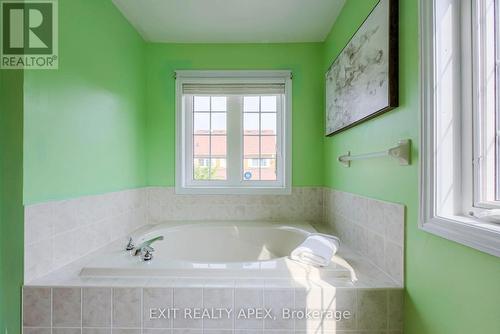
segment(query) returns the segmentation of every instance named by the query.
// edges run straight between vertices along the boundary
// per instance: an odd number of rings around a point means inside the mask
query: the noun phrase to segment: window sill
[[[291,192],[291,187],[255,187],[251,188],[247,187],[193,187],[184,187],[176,186],[175,190],[176,194],[189,195],[218,195],[216,194],[225,195],[290,195],[292,191]]]
[[[422,220],[419,227],[425,231],[470,247],[475,249],[495,256],[500,257],[500,224],[481,221],[467,216],[452,216],[444,217],[436,216]]]

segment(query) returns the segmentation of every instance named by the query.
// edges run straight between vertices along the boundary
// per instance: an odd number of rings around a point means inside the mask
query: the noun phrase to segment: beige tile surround
[[[356,251],[348,260],[359,270],[360,281],[355,285],[308,281],[304,283],[284,282],[247,283],[174,280],[148,280],[145,285],[138,284],[132,279],[121,282],[111,279],[99,284],[58,284],[27,286],[23,287],[23,334],[300,334],[318,333],[333,334],[402,334],[404,215],[404,206],[323,188],[294,188],[291,196],[201,196],[175,195],[173,189],[154,187],[80,198],[72,200],[46,203],[26,207],[26,278],[33,279],[71,262],[67,268],[77,264],[79,259],[144,224],[170,220],[230,220],[309,221],[322,231],[332,232],[340,236],[344,244]],[[284,319],[278,315],[275,319],[238,319],[234,315],[227,319],[196,320],[192,319],[173,319],[151,320],[148,316],[150,307],[208,308],[215,307],[229,308],[236,312],[241,308],[308,309],[350,311],[354,316],[349,320]]]
[[[64,288],[24,287],[23,319],[24,333],[112,333],[222,333],[307,333],[371,333],[402,334],[402,313],[403,293],[402,289],[361,289],[312,286],[294,288],[188,288],[177,287],[169,288],[108,288],[104,287]],[[219,319],[185,319],[182,315],[159,320],[149,318],[150,308],[168,308],[173,305],[181,310],[197,307],[207,308],[216,307],[226,308],[232,310],[231,316]],[[294,310],[348,311],[353,316],[338,321],[334,319],[288,319],[281,316],[283,308]],[[266,319],[247,319],[237,316],[241,309],[264,308],[271,309],[276,318]]]
[[[291,195],[274,196],[270,195],[255,196],[251,195],[176,195],[172,187],[151,187],[116,192],[61,201],[56,201],[26,206],[25,211],[25,282],[28,283],[76,260],[115,240],[122,238],[142,225],[164,221],[184,220],[189,221],[197,220],[284,221],[308,221],[313,222],[322,220],[323,196],[323,188],[303,187],[294,188]]]
[[[339,236],[341,240],[391,277],[394,281],[403,287],[404,279],[404,241],[405,209],[404,205],[372,199],[355,194],[324,188],[324,222],[331,230],[333,234]]]
[[[170,220],[227,220],[250,221],[301,221],[318,222],[322,221],[323,209],[323,187],[293,187],[291,195],[175,195],[175,188],[161,187],[150,187],[149,192],[149,218],[152,223]]]
[[[24,279],[26,284],[34,279],[43,276],[96,250],[116,239],[122,238],[147,222],[147,209],[148,189],[133,189],[123,191],[83,197],[60,201],[55,201],[25,206]]]
[[[172,187],[149,187],[61,201],[57,201],[33,205],[25,207],[25,283],[39,278],[88,254],[113,241],[122,238],[142,225],[169,220],[186,220],[309,221],[320,229],[330,230],[339,235],[344,243],[361,254],[380,269],[386,273],[398,284],[402,286],[403,276],[404,206],[319,187],[294,187],[291,195],[176,195]]]

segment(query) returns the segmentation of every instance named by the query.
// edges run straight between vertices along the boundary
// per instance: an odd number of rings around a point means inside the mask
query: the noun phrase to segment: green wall
[[[324,151],[325,159],[325,186],[406,205],[406,238],[405,271],[406,279],[405,334],[437,334],[500,333],[500,259],[422,231],[417,228],[418,206],[418,135],[419,108],[418,81],[419,56],[418,43],[418,0],[400,0],[400,107],[335,136],[325,139]],[[324,71],[328,67],[372,8],[376,0],[348,0],[325,43]],[[349,150],[353,152],[367,152],[391,146],[404,137],[413,141],[412,166],[402,167],[393,161],[384,159],[353,163],[351,168],[344,168],[336,160],[337,156]]]
[[[25,163],[24,178],[25,182],[24,197],[26,204],[56,199],[61,199],[142,186],[146,185],[146,170],[144,137],[145,111],[144,91],[145,87],[144,41],[110,1],[90,0],[59,0],[59,70],[25,71]]]
[[[148,159],[148,185],[173,186],[175,181],[175,81],[173,77],[174,70],[190,69],[291,69],[293,73],[293,144],[293,186],[323,185],[323,156],[322,152],[323,142],[323,96],[322,43],[307,43],[300,44],[147,44],[147,62],[147,137]]]
[[[59,0],[59,70],[27,70],[23,73],[18,71],[2,71],[1,77],[0,116],[0,157],[1,161],[0,198],[0,250],[1,254],[0,273],[0,333],[4,333],[5,326],[11,334],[20,333],[20,317],[21,287],[23,280],[23,202],[29,204],[56,199],[61,199],[142,186],[146,185],[145,110],[145,70],[144,59],[145,43],[137,33],[110,1],[90,0]]]
[[[22,178],[23,162],[22,148],[23,136],[23,72],[18,70],[0,70],[0,333],[6,333],[5,328],[10,333],[20,333],[21,299],[21,287],[23,280],[23,243],[24,239],[23,230],[23,182]]]

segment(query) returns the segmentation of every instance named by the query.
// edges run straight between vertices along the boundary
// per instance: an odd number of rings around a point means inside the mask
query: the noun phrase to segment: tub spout
[[[154,238],[153,238],[143,242],[143,243],[136,247],[134,251],[131,253],[135,256],[137,256],[141,254],[145,248],[153,249],[152,248],[151,246],[154,242],[159,241],[164,239],[164,236],[159,236]]]

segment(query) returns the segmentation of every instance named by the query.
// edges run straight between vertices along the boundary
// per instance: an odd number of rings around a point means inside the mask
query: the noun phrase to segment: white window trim
[[[242,71],[224,70],[219,71],[209,70],[179,70],[175,72],[176,78],[176,179],[175,190],[179,194],[290,194],[292,181],[292,150],[291,146],[292,140],[292,72],[288,70],[246,70]],[[281,148],[277,154],[281,154],[281,159],[283,166],[283,176],[278,175],[280,183],[278,187],[274,181],[245,181],[248,186],[243,187],[231,186],[220,186],[215,182],[205,185],[194,186],[186,183],[186,135],[184,131],[186,126],[185,111],[183,107],[183,99],[182,88],[184,83],[207,83],[211,84],[242,83],[285,83],[285,89],[284,106],[280,123],[278,125],[282,130],[282,137],[277,140]]]
[[[420,139],[421,158],[420,163],[420,209],[418,223],[420,228],[425,231],[468,246],[495,256],[500,256],[500,224],[485,222],[463,214],[441,216],[437,214],[435,205],[436,191],[435,181],[437,173],[434,167],[435,156],[434,131],[434,117],[437,111],[435,105],[436,83],[434,77],[434,2],[439,0],[419,0],[420,28]],[[471,80],[463,80],[461,99],[456,101],[459,106],[471,108],[473,99],[471,86],[466,87],[472,83],[472,65],[467,64],[467,59],[472,59],[472,54],[462,56],[461,69]],[[463,162],[461,173],[473,175],[472,166],[472,143],[462,143],[460,158]],[[462,191],[465,195],[463,200],[467,202],[472,201],[472,184],[463,181],[467,178],[459,177]],[[471,27],[462,23],[461,29],[462,43],[470,41]],[[468,15],[471,9],[466,5],[461,9],[463,15]],[[471,124],[472,120],[462,118],[462,122]],[[461,118],[467,113],[460,113]]]
[[[483,46],[487,43],[484,26],[481,26],[481,38],[477,38],[476,44],[472,46],[472,50],[477,51],[472,55],[478,59],[475,62],[477,68],[472,71],[473,75],[474,97],[474,107],[478,109],[474,116],[475,131],[479,134],[480,138],[474,142],[474,154],[473,158],[475,162],[473,168],[475,186],[472,194],[474,206],[481,209],[471,209],[476,213],[480,214],[493,209],[500,209],[498,201],[495,200],[495,188],[488,189],[488,184],[493,184],[495,179],[495,160],[492,156],[488,156],[486,147],[493,141],[497,139],[495,135],[496,125],[494,129],[491,124],[489,128],[485,125],[489,124],[485,110],[492,106],[489,103],[493,97],[488,95],[488,87],[484,81],[488,71],[486,62],[487,52],[481,52]],[[484,3],[480,2],[472,8],[476,17],[481,16],[482,20],[487,19]],[[491,0],[496,2],[499,0]],[[497,94],[496,98],[500,97]]]

